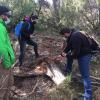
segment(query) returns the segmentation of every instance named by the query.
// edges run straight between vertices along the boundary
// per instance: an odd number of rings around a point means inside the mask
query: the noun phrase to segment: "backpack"
[[[96,40],[92,37],[88,37],[88,42],[89,40],[91,50],[97,50],[98,45],[99,46]]]
[[[20,33],[23,23],[25,22],[22,21],[18,23],[15,28],[15,34],[18,38],[20,36],[21,32]],[[28,21],[29,27],[28,25],[28,29],[30,29],[30,23]]]
[[[89,34],[85,32],[86,33],[82,32],[82,34],[84,34],[87,38],[89,42],[91,51],[91,53],[95,53],[99,51],[100,53],[100,48],[99,44],[94,37],[89,35]]]
[[[22,21],[18,23],[15,28],[15,34],[17,37],[21,34],[20,31],[23,24],[23,21]]]

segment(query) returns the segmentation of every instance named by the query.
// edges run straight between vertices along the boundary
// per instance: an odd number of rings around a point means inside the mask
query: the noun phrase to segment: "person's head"
[[[67,27],[63,28],[60,30],[60,35],[61,35],[67,38],[68,37],[69,37],[71,33],[71,29],[69,28],[65,28]]]
[[[10,9],[5,6],[0,6],[0,18],[2,18],[5,22],[6,24],[10,23],[11,12]]]
[[[25,21],[29,22],[30,20],[30,16],[25,16],[23,20],[24,21]]]
[[[36,24],[38,17],[39,16],[35,15],[32,13],[30,17],[31,23],[32,21],[35,25]]]

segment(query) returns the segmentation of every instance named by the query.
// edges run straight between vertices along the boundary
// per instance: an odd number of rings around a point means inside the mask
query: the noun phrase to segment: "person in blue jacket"
[[[37,19],[39,18],[35,15],[30,15],[32,16],[25,16],[23,22],[20,33],[21,33],[19,37],[18,38],[20,46],[20,50],[19,63],[20,63],[19,66],[21,67],[22,66],[25,53],[25,48],[26,44],[30,45],[34,47],[35,57],[38,58],[39,56],[38,52],[38,48],[37,43],[32,40],[30,36],[31,35],[32,35],[34,31],[34,27],[36,23],[36,19]]]

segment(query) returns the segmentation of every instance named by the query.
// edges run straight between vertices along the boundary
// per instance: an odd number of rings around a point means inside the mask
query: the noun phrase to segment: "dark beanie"
[[[8,8],[5,6],[0,6],[0,15],[4,14],[10,11],[9,8]]]

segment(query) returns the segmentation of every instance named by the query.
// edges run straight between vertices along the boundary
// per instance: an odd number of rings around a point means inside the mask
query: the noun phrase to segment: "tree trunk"
[[[53,2],[54,14],[55,17],[57,22],[61,21],[60,20],[59,15],[60,4],[60,0],[53,0]]]

